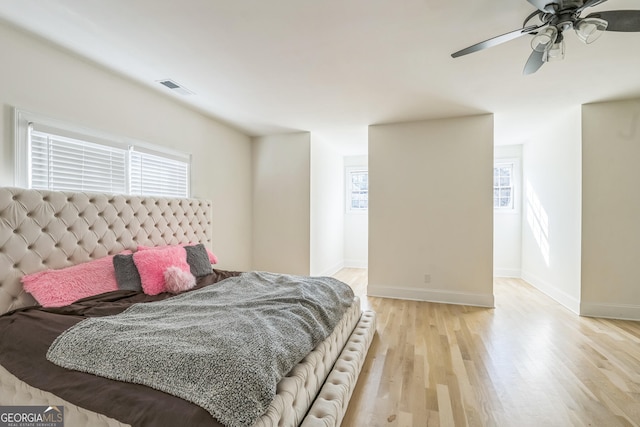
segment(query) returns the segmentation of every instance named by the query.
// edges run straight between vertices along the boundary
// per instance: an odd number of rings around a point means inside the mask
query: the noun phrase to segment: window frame
[[[511,206],[505,207],[501,207],[493,205],[494,213],[515,214],[520,212],[521,189],[520,178],[521,171],[520,170],[520,158],[495,158],[493,169],[502,166],[509,166],[512,168],[511,185]],[[495,186],[492,186],[493,190],[495,190]]]
[[[347,214],[368,214],[369,198],[369,190],[368,167],[364,166],[350,166],[345,168],[345,210]],[[367,208],[352,208],[352,197],[353,191],[351,177],[353,173],[367,173]]]
[[[131,169],[130,154],[132,150],[141,153],[184,162],[187,166],[186,193],[187,198],[191,197],[192,179],[191,175],[192,159],[191,154],[126,137],[118,136],[72,124],[67,122],[17,108],[14,108],[14,184],[19,187],[26,188],[31,188],[30,134],[32,126],[39,131],[45,132],[90,143],[102,145],[127,151],[126,190],[126,194],[131,194]]]

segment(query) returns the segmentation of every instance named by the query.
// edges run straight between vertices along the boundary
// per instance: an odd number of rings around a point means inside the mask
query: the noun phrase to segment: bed
[[[4,325],[16,323],[29,330],[28,336],[39,336],[43,342],[25,344],[23,348],[46,348],[65,328],[53,331],[54,321],[42,316],[70,316],[76,318],[108,316],[119,313],[131,305],[167,299],[169,295],[148,296],[138,292],[119,290],[87,298],[60,308],[45,309],[34,307],[37,301],[23,288],[21,277],[47,269],[62,269],[144,246],[182,245],[200,243],[212,247],[212,207],[209,201],[194,199],[174,199],[82,193],[54,192],[0,187],[0,312]],[[28,359],[29,354],[20,353],[21,345],[6,346],[2,347],[0,370],[0,405],[63,405],[66,426],[138,426],[163,425],[222,425],[199,405],[140,384],[131,384],[65,369],[51,364],[40,353],[36,362]],[[361,310],[356,296],[331,331],[278,382],[275,397],[253,426],[340,426],[375,331],[375,313]],[[195,292],[227,284],[241,273],[213,269],[212,273],[199,278]],[[83,394],[105,394],[111,404],[88,403],[82,399]],[[5,342],[22,340],[20,333],[5,327],[0,333]],[[26,374],[36,365],[41,366],[42,374]]]

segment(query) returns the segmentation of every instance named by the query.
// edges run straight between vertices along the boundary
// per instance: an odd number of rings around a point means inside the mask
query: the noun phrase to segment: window
[[[28,188],[64,191],[80,191],[143,195],[166,197],[189,197],[190,158],[188,154],[176,153],[160,148],[152,147],[147,144],[99,134],[93,131],[85,130],[77,131],[71,126],[16,110],[16,184]]]
[[[368,208],[368,172],[366,169],[358,168],[349,168],[346,175],[347,189],[346,188],[347,199],[346,203],[347,207],[347,212],[366,212]]]
[[[514,209],[514,163],[496,163],[494,166],[494,170],[493,201],[494,209]]]

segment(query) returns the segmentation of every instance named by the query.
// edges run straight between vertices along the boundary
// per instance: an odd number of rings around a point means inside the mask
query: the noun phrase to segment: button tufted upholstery
[[[134,249],[138,244],[151,246],[156,245],[201,242],[210,247],[212,239],[212,229],[211,220],[212,210],[210,201],[193,199],[179,199],[67,192],[56,192],[5,187],[0,189],[0,314],[10,310],[35,303],[33,297],[22,289],[20,279],[23,275],[47,269],[56,269],[66,267],[119,252],[125,249]]]
[[[376,317],[374,311],[365,311],[340,354],[306,417],[300,425],[304,427],[317,427],[340,426],[347,409],[349,401],[354,390],[361,370],[376,330]]]

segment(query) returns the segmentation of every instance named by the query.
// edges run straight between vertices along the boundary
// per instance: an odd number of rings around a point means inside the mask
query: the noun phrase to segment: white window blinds
[[[28,143],[28,188],[64,191],[80,191],[157,196],[164,197],[189,197],[189,155],[178,156],[155,151],[151,152],[145,148],[88,136],[30,123],[27,135]]]
[[[32,130],[31,135],[31,188],[65,191],[80,191],[118,193],[127,193],[126,180],[127,159],[125,150]]]
[[[188,177],[189,175],[188,164],[182,161],[138,151],[130,151],[131,159],[131,176],[130,180],[131,184],[131,194],[140,195],[149,195],[167,197],[188,197]]]

